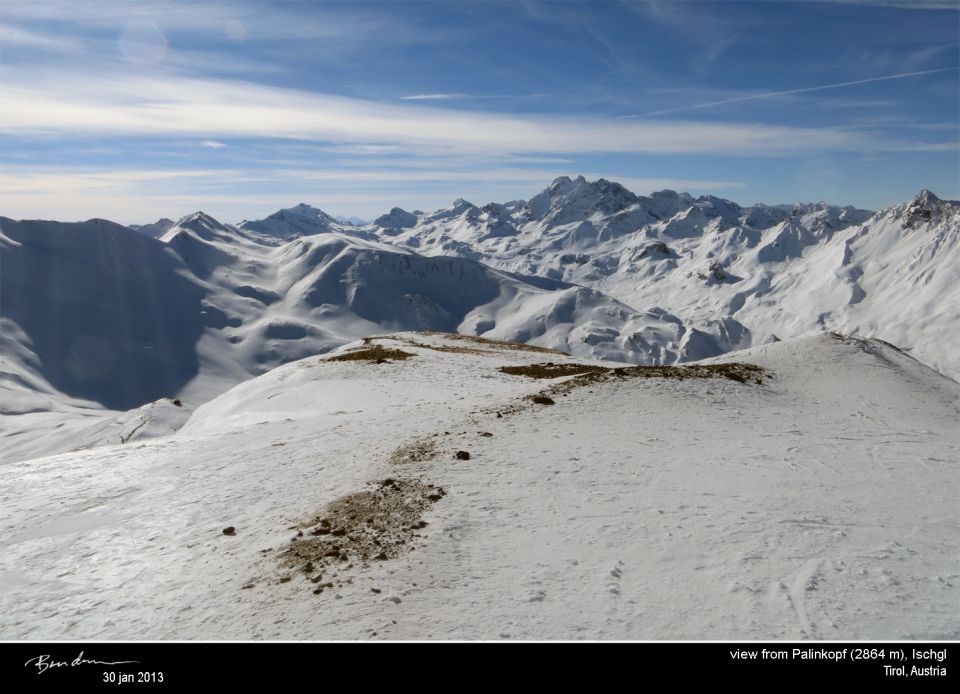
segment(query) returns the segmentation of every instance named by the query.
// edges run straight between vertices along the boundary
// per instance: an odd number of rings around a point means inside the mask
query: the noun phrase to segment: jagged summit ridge
[[[724,198],[665,190],[638,196],[612,181],[562,176],[523,204],[500,205],[492,203],[478,210],[457,205],[421,217],[414,226],[399,229],[369,228],[386,241],[428,255],[452,255],[474,259],[505,271],[562,280],[598,289],[637,309],[660,305],[692,326],[706,326],[705,333],[721,337],[716,321],[730,319],[749,331],[751,344],[826,329],[874,335],[917,350],[916,355],[948,373],[960,373],[960,355],[954,354],[943,331],[957,328],[949,316],[934,325],[925,317],[935,305],[937,313],[956,314],[957,288],[942,283],[957,272],[954,238],[960,222],[960,206],[922,190],[912,201],[877,212],[822,202],[742,206]],[[907,250],[914,243],[905,236],[919,228],[932,232],[937,256],[927,259],[923,249]],[[863,242],[865,235],[885,241]],[[934,284],[943,294],[932,293]]]
[[[282,240],[288,240],[299,236],[315,234],[333,230],[350,225],[339,222],[332,216],[320,209],[311,206],[305,203],[300,203],[292,207],[282,209],[261,220],[244,221],[237,225],[240,229],[255,232],[275,237]]]
[[[409,228],[415,225],[419,219],[418,215],[409,212],[399,207],[393,207],[388,214],[382,215],[374,220],[373,224],[378,227],[385,229],[402,229]]]

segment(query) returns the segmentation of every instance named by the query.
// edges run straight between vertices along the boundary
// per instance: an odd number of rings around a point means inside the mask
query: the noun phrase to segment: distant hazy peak
[[[177,225],[183,226],[197,223],[214,226],[223,226],[222,223],[217,220],[213,217],[202,211],[198,211],[187,215],[180,219],[177,223]]]
[[[304,203],[300,203],[292,207],[283,208],[260,220],[246,220],[237,225],[242,230],[251,231],[284,240],[306,235],[310,235],[331,230],[331,227],[338,227],[341,223],[329,214],[320,209]]]
[[[394,229],[403,229],[412,227],[416,225],[418,221],[418,215],[409,212],[398,207],[393,207],[388,214],[382,215],[374,220],[375,225],[383,228]]]
[[[336,222],[335,218],[320,209],[304,203],[299,203],[291,208],[283,208],[272,214],[266,219],[281,219],[292,218],[310,220],[318,220],[329,223]]]

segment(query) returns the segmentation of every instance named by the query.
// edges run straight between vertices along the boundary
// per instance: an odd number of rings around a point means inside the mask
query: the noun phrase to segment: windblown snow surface
[[[0,466],[0,637],[7,639],[590,639],[955,639],[960,637],[960,521],[958,477],[960,386],[883,342],[825,334],[760,346],[700,365],[571,375],[571,371],[620,365],[456,336],[407,332],[363,342],[280,366],[201,405],[175,435]]]

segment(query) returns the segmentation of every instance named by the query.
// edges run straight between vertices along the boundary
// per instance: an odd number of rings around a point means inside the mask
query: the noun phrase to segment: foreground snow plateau
[[[770,344],[715,359],[761,367],[667,367],[652,373],[625,370],[535,380],[524,373],[555,376],[573,364],[618,366],[460,336],[405,333],[355,343],[328,355],[292,362],[243,383],[198,408],[176,435],[4,465],[0,487],[0,639],[401,639],[407,638],[520,639],[960,639],[960,512],[957,508],[960,386],[884,343],[827,334]],[[392,518],[375,516],[387,501],[413,515],[387,537]],[[290,551],[307,545],[340,550],[308,562]],[[367,527],[350,526],[349,510],[374,507]],[[364,555],[360,540],[383,547],[381,558]],[[553,363],[511,375],[500,367]],[[402,506],[421,489],[434,490],[415,505]],[[529,397],[544,391],[553,404],[538,404]]]

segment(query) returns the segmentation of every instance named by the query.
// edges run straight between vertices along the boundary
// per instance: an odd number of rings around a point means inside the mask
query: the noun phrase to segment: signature
[[[34,666],[37,670],[37,674],[41,674],[49,669],[61,667],[75,667],[81,665],[113,665],[139,663],[139,661],[116,661],[110,662],[83,658],[85,652],[81,651],[79,655],[71,661],[59,661],[51,660],[51,656],[47,654],[34,657],[25,662],[24,667]]]

